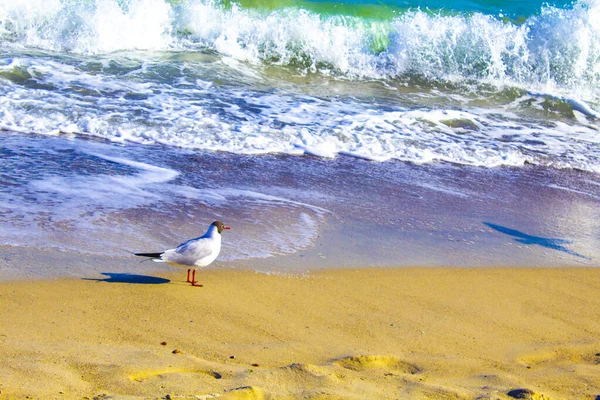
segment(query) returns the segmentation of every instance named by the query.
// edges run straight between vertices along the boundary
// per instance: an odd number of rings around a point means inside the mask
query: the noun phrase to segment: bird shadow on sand
[[[548,238],[530,235],[520,231],[502,226],[487,222],[482,222],[487,226],[497,231],[507,235],[513,236],[515,241],[527,245],[537,245],[569,254],[582,259],[590,260],[590,258],[569,249],[565,245],[573,243],[572,241],[554,238]]]
[[[99,279],[91,278],[83,278],[83,280],[87,280],[99,282],[116,283],[141,284],[163,284],[171,282],[169,279],[151,276],[134,274],[124,273],[116,273],[104,272],[100,274],[106,276],[106,278]]]

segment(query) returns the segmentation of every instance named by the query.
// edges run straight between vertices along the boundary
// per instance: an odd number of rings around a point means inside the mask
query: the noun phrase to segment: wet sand
[[[276,155],[250,156],[219,153],[202,153],[158,146],[118,145],[97,141],[20,135],[16,134],[0,138],[8,156],[1,158],[7,170],[19,173],[0,176],[0,244],[10,246],[62,250],[61,254],[54,253],[26,259],[17,251],[0,249],[0,280],[29,278],[86,277],[91,273],[108,271],[153,273],[159,266],[132,260],[135,252],[153,252],[174,247],[185,240],[205,234],[208,225],[218,218],[232,227],[224,239],[218,263],[233,266],[250,261],[250,267],[266,271],[302,272],[319,268],[408,267],[412,266],[463,267],[490,267],[509,266],[595,267],[600,257],[600,183],[597,174],[574,170],[526,166],[522,168],[479,168],[439,163],[422,165],[400,162],[375,163],[344,156],[332,160]],[[114,267],[101,265],[106,254],[121,258]]]
[[[192,287],[185,282],[185,271],[142,275],[108,274],[92,279],[69,279],[1,282],[0,287],[0,399],[167,398],[330,399],[493,399],[527,398],[546,399],[596,399],[600,394],[600,268],[402,268],[329,269],[302,275],[264,274],[246,270],[210,268],[199,273],[203,287]]]

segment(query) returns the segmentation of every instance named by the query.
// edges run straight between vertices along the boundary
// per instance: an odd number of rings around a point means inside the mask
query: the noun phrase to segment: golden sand
[[[190,287],[181,271],[146,284],[137,284],[138,279],[118,277],[109,281],[69,280],[0,283],[0,399],[156,398],[207,399],[504,399],[517,398],[550,399],[596,399],[600,394],[600,269],[525,269],[511,268],[477,269],[430,268],[372,269],[328,270],[303,276],[266,275],[248,271],[207,269],[198,273],[203,287]]]

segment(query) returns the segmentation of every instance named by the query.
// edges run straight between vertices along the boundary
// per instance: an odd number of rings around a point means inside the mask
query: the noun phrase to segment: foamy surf
[[[520,24],[507,21],[500,16],[478,12],[466,13],[413,9],[391,13],[389,18],[379,19],[347,15],[321,14],[307,9],[282,6],[269,12],[211,1],[192,0],[180,2],[152,0],[65,2],[53,0],[44,3],[13,1],[0,4],[1,35],[7,45],[78,54],[104,54],[119,51],[214,51],[237,60],[253,63],[292,66],[302,71],[339,74],[353,78],[396,78],[410,74],[428,79],[458,81],[466,79],[485,80],[521,86],[533,90],[553,89],[566,91],[575,90],[587,97],[591,96],[589,84],[598,84],[599,19],[598,4],[594,1],[581,1],[567,8],[545,6]]]
[[[0,62],[0,124],[5,130],[50,135],[93,136],[119,143],[160,144],[174,147],[245,154],[277,153],[332,158],[341,155],[376,161],[398,160],[423,164],[441,162],[484,167],[533,165],[599,171],[598,128],[598,66],[600,43],[597,2],[580,2],[568,7],[544,6],[518,24],[496,13],[394,9],[382,17],[369,17],[282,5],[271,10],[207,1],[168,2],[157,0],[63,2],[56,0],[43,3],[18,1],[0,3],[0,35],[4,52]]]
[[[5,143],[4,150],[10,152],[10,160],[21,164],[12,166],[22,171],[18,181],[6,182],[1,197],[3,230],[0,239],[5,244],[42,248],[54,248],[93,254],[107,253],[124,256],[141,245],[153,248],[177,245],[179,240],[200,235],[201,221],[208,222],[218,218],[235,220],[235,228],[228,237],[222,259],[226,261],[291,253],[310,246],[320,231],[319,226],[328,211],[321,207],[241,187],[230,187],[226,183],[208,188],[194,181],[189,184],[178,182],[180,172],[170,168],[133,160],[122,154],[116,156],[109,146],[90,143],[75,150],[66,142],[51,144],[42,140],[39,146],[32,144],[25,150],[31,153],[31,160],[15,161],[14,154],[23,151],[16,142]],[[26,163],[37,163],[38,169],[29,170]],[[260,223],[262,219],[277,221],[272,223]]]
[[[599,171],[598,126],[591,107],[585,102],[517,92],[505,99],[493,93],[489,98],[453,91],[432,91],[415,107],[415,98],[394,88],[390,93],[379,83],[322,81],[334,89],[333,96],[324,96],[321,85],[306,84],[300,93],[293,87],[262,88],[264,80],[244,73],[244,81],[258,87],[245,89],[236,86],[237,76],[218,86],[204,83],[231,71],[216,59],[210,63],[186,63],[174,68],[167,61],[152,65],[135,58],[112,62],[111,67],[126,73],[100,79],[105,67],[97,65],[64,65],[57,62],[43,63],[32,57],[11,60],[3,69],[10,82],[0,88],[0,122],[5,130],[51,135],[74,135],[98,137],[121,143],[159,144],[194,149],[249,154],[283,153],[296,155],[305,154],[328,158],[345,155],[377,161],[398,160],[419,163],[444,162],[487,167],[533,164],[561,168],[575,168],[592,171]],[[142,83],[145,76],[166,74],[174,75],[169,82],[154,79]],[[16,79],[24,79],[41,88],[33,90],[18,83]],[[335,90],[352,91],[354,96],[336,96]],[[387,96],[397,96],[394,106],[387,105]]]

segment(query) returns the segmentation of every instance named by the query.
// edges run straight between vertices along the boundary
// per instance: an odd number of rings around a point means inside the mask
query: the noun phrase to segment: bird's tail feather
[[[160,253],[134,253],[134,255],[139,256],[154,258],[160,258],[163,253],[162,252]]]

